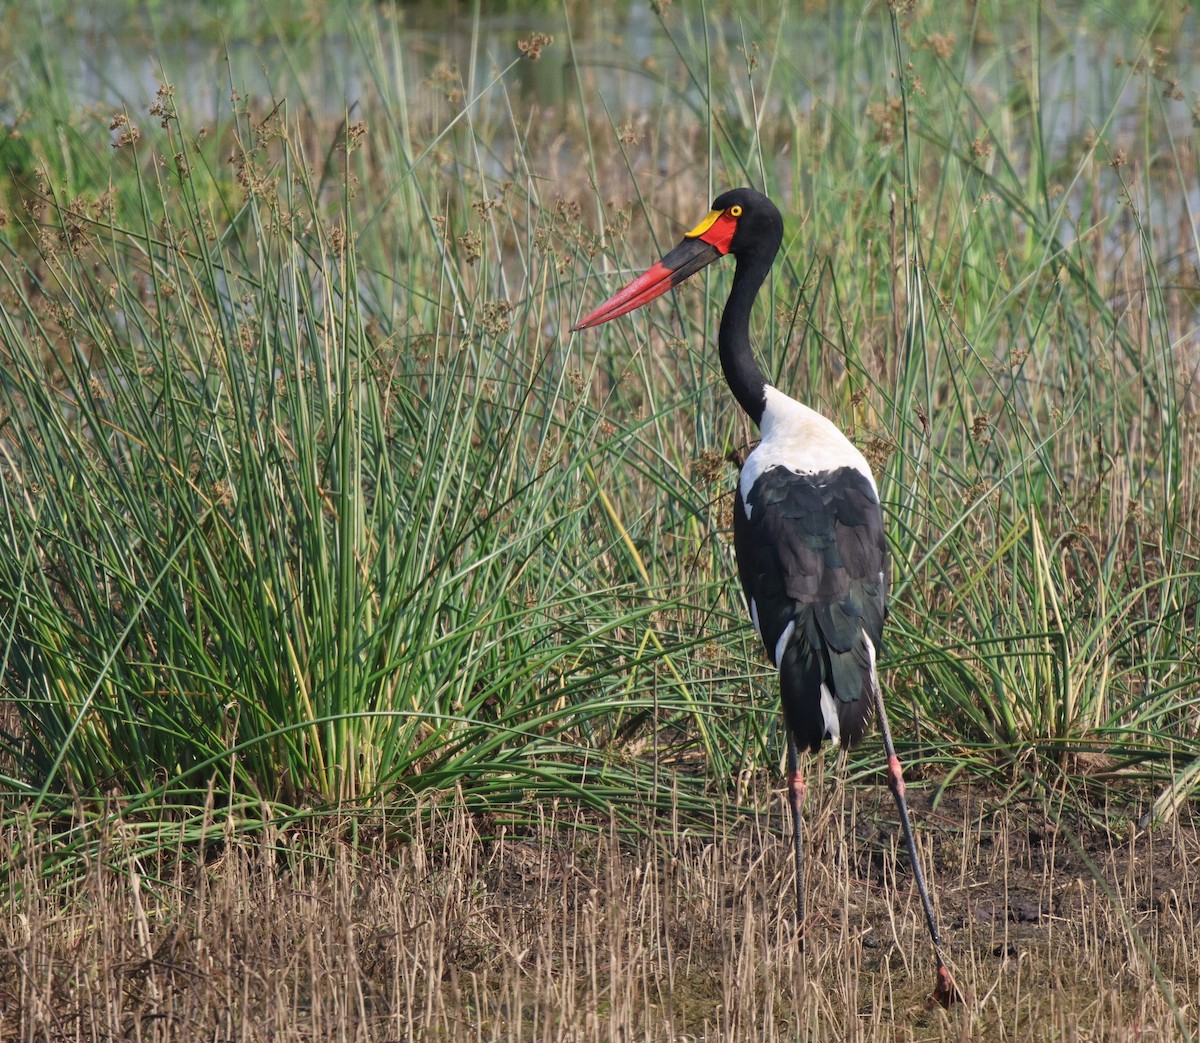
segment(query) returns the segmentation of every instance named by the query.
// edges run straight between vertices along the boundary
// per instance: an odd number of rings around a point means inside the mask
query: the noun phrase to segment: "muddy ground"
[[[764,790],[759,815],[693,827],[656,819],[638,840],[565,806],[542,808],[539,828],[515,830],[460,808],[430,815],[406,832],[384,815],[237,837],[223,833],[218,815],[207,842],[145,856],[118,824],[83,872],[52,872],[53,839],[28,835],[3,838],[18,849],[0,933],[0,1040],[723,1040],[828,1039],[851,1040],[1167,1040],[1200,1033],[1200,836],[1187,817],[1142,833],[1112,810],[1093,819],[994,791],[950,790],[932,807],[929,792],[910,790],[946,948],[964,1003],[947,1012],[928,1004],[935,966],[888,792],[881,787],[846,786],[822,775],[810,783],[807,807],[809,920],[802,954],[791,909],[792,869],[781,790]]]

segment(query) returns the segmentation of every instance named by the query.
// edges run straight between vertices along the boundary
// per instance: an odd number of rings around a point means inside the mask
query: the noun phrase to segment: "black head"
[[[713,201],[710,211],[733,217],[737,221],[726,250],[740,260],[760,257],[769,264],[779,249],[783,238],[783,219],[777,207],[767,196],[751,188],[745,187],[724,192]]]

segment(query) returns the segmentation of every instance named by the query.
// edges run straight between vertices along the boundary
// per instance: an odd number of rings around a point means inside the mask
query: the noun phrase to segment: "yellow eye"
[[[740,205],[734,205],[729,208],[730,215],[736,218],[741,216],[743,209]]]

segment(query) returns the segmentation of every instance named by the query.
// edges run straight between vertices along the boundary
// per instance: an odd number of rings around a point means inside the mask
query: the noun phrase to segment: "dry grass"
[[[932,846],[944,932],[966,1004],[947,1014],[925,1004],[933,973],[918,907],[898,850],[887,791],[838,785],[815,779],[809,797],[811,908],[818,911],[806,955],[798,954],[787,904],[791,870],[778,795],[767,798],[758,822],[720,822],[711,837],[681,829],[632,844],[574,812],[546,807],[541,830],[520,837],[463,810],[428,816],[401,839],[376,815],[345,822],[341,837],[267,828],[257,840],[213,830],[201,865],[192,846],[140,861],[119,824],[110,829],[92,866],[56,888],[42,861],[54,841],[10,834],[3,841],[31,852],[0,927],[0,1040],[746,1040],[1171,1039],[1180,1028],[1139,947],[1143,941],[1191,1031],[1200,1011],[1200,956],[1194,932],[1200,911],[1200,840],[1185,825],[1120,843],[1097,831],[1078,833],[1079,848],[1039,810],[964,792],[933,810],[918,796],[924,841]],[[1083,851],[1102,872],[1102,886],[1080,858]]]

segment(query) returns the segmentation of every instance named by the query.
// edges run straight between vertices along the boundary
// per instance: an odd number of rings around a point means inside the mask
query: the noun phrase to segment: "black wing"
[[[832,730],[822,709],[822,687],[828,692],[837,715],[841,743],[848,746],[860,739],[872,713],[876,678],[874,658],[880,648],[886,607],[888,564],[881,509],[869,477],[849,466],[825,473],[801,474],[776,466],[758,476],[744,504],[739,487],[734,514],[734,541],[742,586],[768,655],[779,669],[784,713],[799,746],[815,750]],[[793,629],[780,649],[790,624]]]

